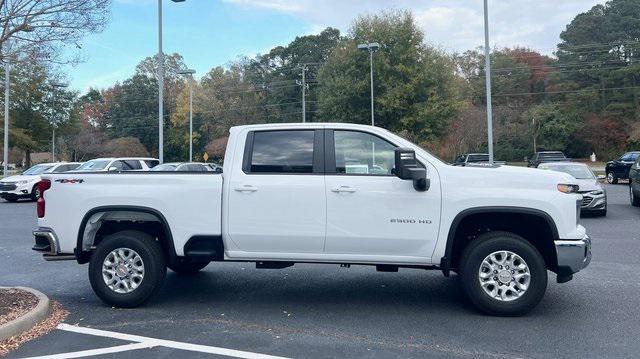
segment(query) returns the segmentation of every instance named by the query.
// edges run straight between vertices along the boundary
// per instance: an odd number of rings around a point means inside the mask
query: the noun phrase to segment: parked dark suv
[[[629,171],[632,165],[637,161],[640,156],[640,151],[634,151],[632,152],[628,152],[621,156],[619,159],[607,162],[605,168],[607,182],[611,184],[617,184],[619,179],[625,180],[629,178]]]
[[[475,165],[489,165],[489,153],[470,153],[468,154],[463,154],[457,157],[452,165],[457,166],[464,166],[472,164]],[[503,165],[506,163],[503,161],[497,161],[493,160],[495,165]]]
[[[629,173],[629,193],[630,201],[632,206],[640,207],[640,158],[639,156],[630,168]]]
[[[537,168],[539,164],[544,163],[551,162],[555,162],[568,161],[568,159],[563,152],[559,151],[543,151],[539,152],[536,152],[528,162],[528,167],[532,167]]]

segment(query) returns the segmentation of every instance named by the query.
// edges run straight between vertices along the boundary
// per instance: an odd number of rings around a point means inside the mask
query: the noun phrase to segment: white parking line
[[[24,358],[27,359],[65,359],[87,357],[99,355],[108,354],[127,351],[139,349],[144,349],[153,347],[154,346],[146,343],[132,343],[132,344],[96,349],[80,351],[49,355],[34,357]]]
[[[113,353],[118,352],[159,346],[177,349],[225,356],[246,359],[287,359],[284,357],[274,356],[263,354],[211,346],[200,345],[175,341],[160,339],[128,334],[70,325],[64,323],[57,326],[58,329],[65,331],[89,335],[105,337],[127,341],[136,343],[119,346],[75,352],[56,354],[32,358],[45,359],[62,359]]]

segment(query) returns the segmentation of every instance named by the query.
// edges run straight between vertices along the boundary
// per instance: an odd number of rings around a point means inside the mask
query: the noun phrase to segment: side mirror
[[[418,191],[425,191],[429,189],[430,185],[430,181],[427,177],[426,169],[418,166],[414,150],[406,148],[395,148],[395,172],[397,177],[404,180],[412,180],[413,182],[414,189]]]
[[[108,168],[109,173],[110,172],[114,172],[118,170],[117,168],[118,167],[112,166]]]

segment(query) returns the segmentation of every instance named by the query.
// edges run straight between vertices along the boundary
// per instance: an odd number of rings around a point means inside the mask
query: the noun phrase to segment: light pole
[[[484,17],[485,53],[485,78],[487,101],[487,120],[488,142],[489,161],[490,165],[494,165],[493,138],[492,115],[492,102],[491,79],[491,66],[489,38],[488,17],[488,0],[484,0]]]
[[[158,87],[159,111],[158,115],[159,129],[159,162],[163,164],[163,127],[164,123],[163,116],[163,104],[164,60],[163,52],[162,47],[162,0],[158,0],[158,72]],[[186,0],[171,0],[176,3],[180,2],[184,2]]]
[[[193,94],[192,86],[191,84],[193,80],[192,76],[195,74],[195,70],[191,69],[184,70],[178,71],[178,74],[184,75],[188,75],[189,101],[189,162],[193,161],[193,110],[192,112]]]
[[[300,68],[302,72],[302,81],[300,81],[296,80],[296,82],[302,89],[302,122],[305,123],[306,121],[306,89],[308,89],[308,84],[306,84],[306,72],[309,68],[305,65],[307,64],[301,64]]]
[[[5,76],[5,88],[4,111],[4,122],[3,157],[3,176],[6,177],[8,170],[8,152],[9,150],[8,143],[9,135],[8,137],[9,125],[9,99],[10,77],[10,71],[11,67],[9,63],[8,59],[5,58],[4,64]]]
[[[380,47],[380,43],[374,42],[372,43],[364,43],[358,45],[358,49],[362,50],[366,50],[369,52],[370,62],[370,79],[371,101],[371,125],[375,127],[374,110],[374,97],[373,74],[373,52]]]
[[[54,118],[52,121],[52,162],[55,162],[55,138],[56,122]],[[51,83],[52,88],[67,88],[69,84],[61,83]]]

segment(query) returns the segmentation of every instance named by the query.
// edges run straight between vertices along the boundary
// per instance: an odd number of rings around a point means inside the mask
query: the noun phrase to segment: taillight
[[[51,184],[50,180],[44,179],[38,183],[39,195],[39,197],[37,201],[37,214],[38,218],[43,218],[45,215],[45,207],[44,192],[50,188]]]

